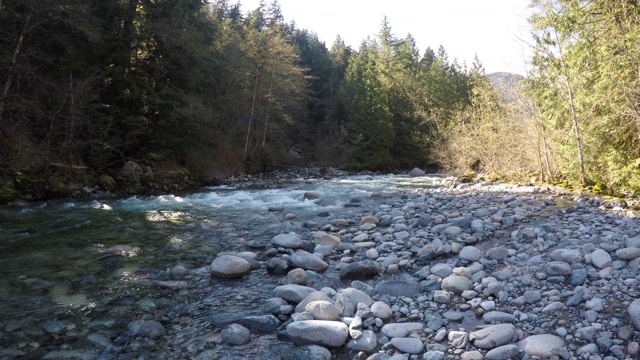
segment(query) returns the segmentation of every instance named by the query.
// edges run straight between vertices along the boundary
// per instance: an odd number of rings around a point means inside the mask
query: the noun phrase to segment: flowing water
[[[274,234],[302,229],[305,220],[318,221],[319,216],[346,217],[352,213],[368,209],[374,193],[382,194],[429,187],[437,177],[413,178],[389,175],[385,176],[356,176],[327,180],[301,180],[285,182],[277,189],[255,190],[238,190],[231,187],[208,188],[191,194],[97,200],[82,202],[62,202],[0,207],[0,348],[35,348],[45,344],[56,345],[55,335],[65,332],[67,336],[76,332],[80,338],[89,332],[82,327],[96,324],[118,308],[153,295],[154,287],[144,286],[145,281],[165,280],[169,269],[180,263],[189,269],[207,266],[218,253],[224,251],[244,251],[247,243],[267,245]],[[318,200],[305,200],[304,196],[308,191],[322,194]],[[298,219],[293,222],[282,221],[285,213],[295,214]],[[224,285],[217,288],[222,296],[227,290]]]

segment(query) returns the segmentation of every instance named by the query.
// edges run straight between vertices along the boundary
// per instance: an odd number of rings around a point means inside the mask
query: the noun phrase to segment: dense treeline
[[[16,172],[47,174],[58,172],[93,174],[109,174],[115,177],[126,162],[132,161],[143,166],[136,171],[147,174],[171,170],[207,176],[226,169],[260,170],[267,164],[286,164],[302,156],[300,161],[358,169],[380,170],[399,169],[433,162],[429,147],[440,123],[469,103],[470,81],[466,70],[455,61],[450,62],[444,49],[427,49],[421,57],[411,35],[396,38],[385,18],[377,37],[365,40],[359,49],[350,49],[339,37],[329,49],[314,33],[285,23],[277,1],[243,14],[238,5],[224,0],[208,2],[201,0],[55,0],[0,0],[0,167],[5,175],[1,184],[7,187]]]
[[[591,187],[595,190],[614,193],[620,190],[640,191],[640,42],[640,7],[636,0],[609,1],[534,0],[531,5],[534,11],[530,19],[533,29],[533,56],[528,77],[518,84],[513,84],[508,101],[495,101],[501,96],[492,86],[477,86],[472,92],[472,106],[459,116],[443,134],[442,146],[439,157],[444,164],[458,171],[468,171],[470,164],[480,164],[482,169],[496,174],[537,179]]]

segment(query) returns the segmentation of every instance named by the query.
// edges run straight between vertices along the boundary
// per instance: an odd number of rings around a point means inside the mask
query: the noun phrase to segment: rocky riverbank
[[[266,237],[238,239],[232,252],[218,254],[210,263],[193,266],[178,264],[136,281],[141,286],[156,288],[155,293],[135,302],[114,302],[106,317],[86,323],[52,320],[44,323],[37,334],[56,338],[45,346],[35,339],[0,350],[0,358],[98,359],[434,359],[634,359],[640,357],[640,289],[640,222],[624,202],[573,193],[557,188],[525,187],[489,183],[463,184],[446,177],[434,185],[391,193],[374,193],[365,202],[354,196],[344,212],[323,213],[303,218],[285,208],[269,209],[281,219],[272,228],[283,230]],[[5,324],[6,340],[20,324]],[[311,193],[307,199],[322,200],[323,193]]]
[[[640,224],[632,213],[616,202],[567,193],[561,190],[481,184],[471,186],[444,181],[440,186],[385,199],[374,209],[363,210],[361,216],[345,219],[328,219],[318,228],[303,234],[283,234],[273,237],[271,247],[262,252],[221,256],[212,263],[211,270],[215,277],[251,276],[251,267],[264,266],[288,284],[273,288],[273,297],[262,305],[263,315],[221,314],[212,316],[210,321],[220,334],[219,344],[204,353],[223,358],[227,347],[242,346],[275,332],[293,344],[281,358],[288,359],[330,359],[331,355],[359,359],[534,359],[623,359],[639,357],[640,304],[638,287],[640,259]],[[324,281],[339,277],[337,282]]]

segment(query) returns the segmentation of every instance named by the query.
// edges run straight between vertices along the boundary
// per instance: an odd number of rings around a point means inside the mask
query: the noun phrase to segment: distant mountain
[[[514,101],[518,96],[521,90],[521,82],[526,78],[522,75],[505,72],[496,72],[488,75],[492,85],[497,89],[500,94],[502,101],[506,103],[510,103]]]

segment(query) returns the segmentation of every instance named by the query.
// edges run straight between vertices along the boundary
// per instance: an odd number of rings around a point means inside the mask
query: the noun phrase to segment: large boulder
[[[412,169],[409,174],[410,176],[415,177],[423,176],[426,174],[423,170],[416,167]]]
[[[237,256],[229,255],[222,255],[215,258],[210,267],[212,276],[223,278],[236,278],[241,277],[249,273],[251,269],[250,263],[246,260]]]

